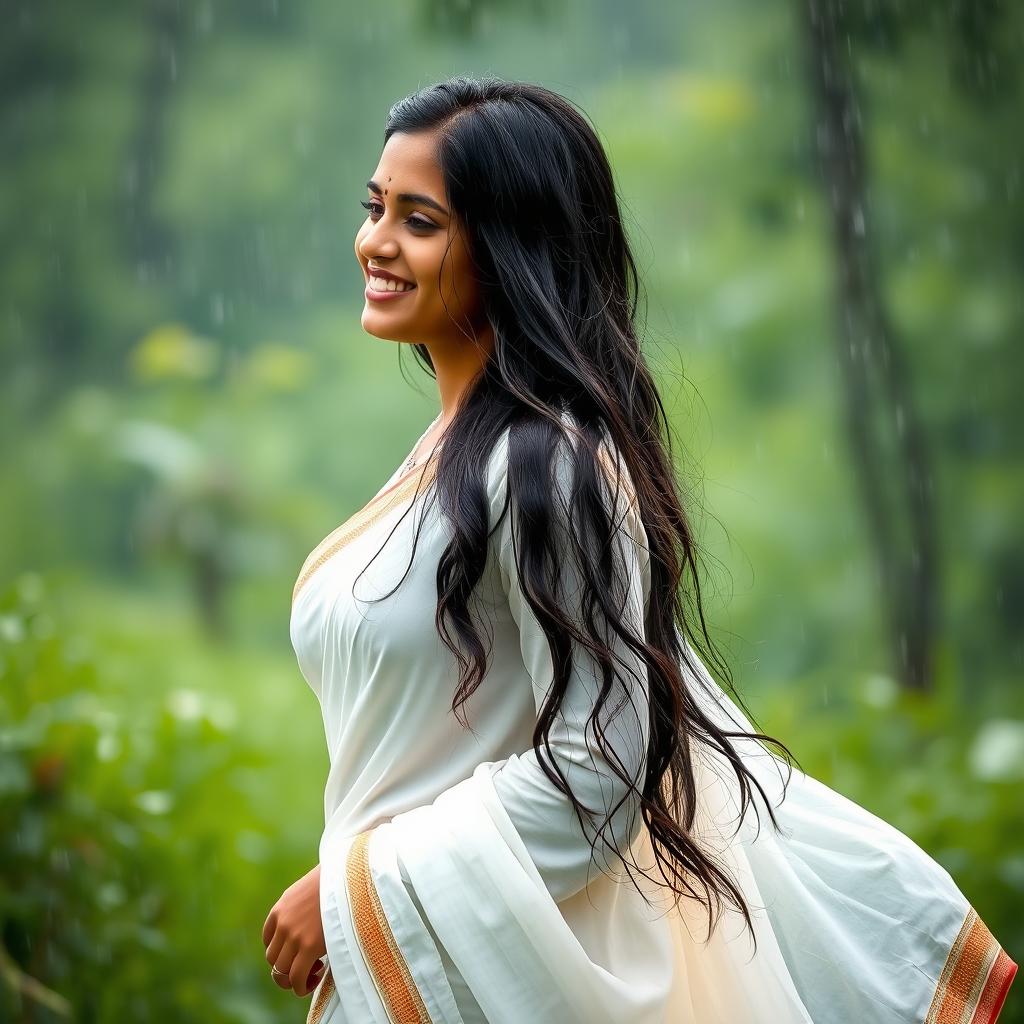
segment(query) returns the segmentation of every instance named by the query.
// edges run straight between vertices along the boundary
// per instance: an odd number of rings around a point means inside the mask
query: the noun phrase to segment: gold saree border
[[[374,980],[389,1018],[395,1024],[431,1024],[431,1018],[391,929],[377,891],[369,863],[369,842],[373,829],[358,833],[353,840],[346,859],[346,880],[348,897],[356,934],[368,967]]]
[[[1005,952],[973,907],[969,907],[963,923],[946,959],[924,1024],[995,1024],[1018,966]]]
[[[389,488],[381,492],[324,538],[307,557],[293,587],[292,602],[293,606],[301,589],[319,568],[346,545],[355,539],[416,492],[420,480],[426,488],[436,475],[436,460],[431,459],[421,467],[416,467]]]
[[[325,974],[315,992],[307,1019],[306,1024],[319,1024],[323,1016],[331,996],[336,988],[330,966],[328,964]]]

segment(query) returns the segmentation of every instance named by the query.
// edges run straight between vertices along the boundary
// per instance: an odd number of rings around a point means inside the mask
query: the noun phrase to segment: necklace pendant
[[[420,445],[431,429],[439,422],[442,414],[439,414],[420,437],[413,451],[403,466],[401,471],[403,475],[408,472],[418,464],[416,457]],[[435,444],[435,449],[440,444]]]

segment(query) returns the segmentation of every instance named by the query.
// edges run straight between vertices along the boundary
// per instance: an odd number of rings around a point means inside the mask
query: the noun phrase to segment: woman
[[[268,915],[262,936],[276,982],[312,999],[309,1022],[736,1024],[995,1021],[1016,968],[947,873],[903,834],[766,749],[780,742],[758,732],[712,679],[698,653],[683,574],[692,574],[692,605],[706,640],[692,536],[673,478],[667,419],[635,334],[636,269],[620,222],[611,170],[592,128],[568,101],[534,84],[455,78],[419,91],[392,107],[354,248],[366,281],[362,328],[379,338],[410,343],[437,380],[441,412],[373,500],[319,543],[301,570],[293,592],[291,637],[302,673],[322,704],[331,761],[318,866],[287,890]]]

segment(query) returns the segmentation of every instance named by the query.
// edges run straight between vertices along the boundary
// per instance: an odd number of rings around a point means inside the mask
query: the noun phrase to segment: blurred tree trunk
[[[133,259],[136,276],[147,283],[157,278],[171,256],[172,240],[170,233],[156,216],[153,201],[156,185],[162,168],[166,115],[178,78],[186,16],[177,0],[149,0],[146,11],[148,54],[142,63],[138,87],[138,120],[125,154],[123,187],[125,195],[124,216],[129,258]]]
[[[928,441],[915,406],[910,372],[886,308],[872,249],[866,199],[867,177],[864,130],[850,55],[850,34],[844,34],[838,0],[799,0],[806,43],[806,66],[815,114],[814,132],[822,179],[830,212],[835,262],[836,338],[845,402],[845,427],[876,561],[896,677],[906,687],[924,692],[933,686],[932,650],[941,580]]]

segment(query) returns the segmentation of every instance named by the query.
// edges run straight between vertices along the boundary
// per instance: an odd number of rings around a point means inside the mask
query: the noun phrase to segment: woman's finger
[[[277,956],[276,960],[272,961],[272,966],[277,968],[276,972],[272,970],[271,975],[275,983],[280,987],[285,989],[294,988],[292,979],[293,969],[297,949],[296,945],[284,945]]]
[[[283,965],[278,962],[284,945],[284,935],[279,929],[274,935],[267,947],[265,955],[268,963],[272,965],[276,965],[283,970]]]
[[[262,933],[262,940],[265,946],[270,942],[276,929],[276,910],[272,909],[268,914],[263,926]]]
[[[293,960],[290,971],[290,977],[293,989],[298,996],[305,996],[310,992],[309,981],[313,964],[316,959],[313,953],[300,950]]]
[[[311,994],[318,986],[325,972],[325,965],[322,961],[318,960],[313,966],[306,984],[306,991],[304,995]]]

